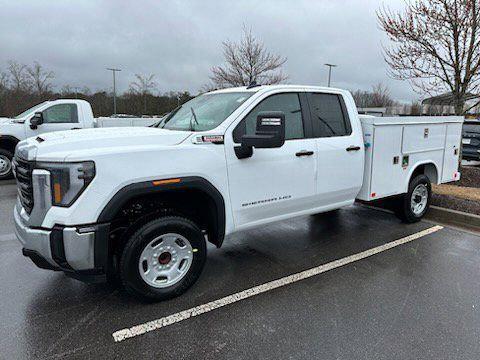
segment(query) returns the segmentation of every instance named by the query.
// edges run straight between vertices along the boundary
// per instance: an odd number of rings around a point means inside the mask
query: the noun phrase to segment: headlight
[[[35,168],[46,170],[50,172],[52,199],[52,205],[57,206],[67,207],[73,204],[76,199],[80,196],[93,179],[95,176],[95,167],[94,162],[88,161],[87,162],[75,163],[37,163]]]

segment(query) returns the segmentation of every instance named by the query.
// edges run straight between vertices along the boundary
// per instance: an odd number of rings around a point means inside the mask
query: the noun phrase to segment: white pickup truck
[[[65,131],[30,138],[18,144],[14,161],[19,197],[14,212],[17,236],[23,246],[23,253],[41,268],[64,271],[69,276],[86,281],[101,281],[118,276],[128,292],[150,299],[159,300],[179,295],[191,286],[199,276],[206,260],[206,240],[219,248],[228,234],[295,216],[325,212],[353,204],[356,199],[367,201],[388,197],[396,199],[398,215],[406,222],[418,222],[429,208],[432,185],[459,180],[458,161],[463,117],[359,118],[353,98],[348,91],[318,87],[277,85],[242,87],[210,92],[193,99],[171,113],[158,127]]]
[[[12,170],[11,161],[13,157],[14,150],[19,141],[48,132],[76,129],[81,129],[97,127],[120,126],[148,126],[159,120],[154,118],[94,118],[91,106],[87,101],[81,100],[62,99],[62,100],[47,101],[37,105],[25,111],[12,119],[8,118],[0,118],[0,180],[9,179],[12,175]]]

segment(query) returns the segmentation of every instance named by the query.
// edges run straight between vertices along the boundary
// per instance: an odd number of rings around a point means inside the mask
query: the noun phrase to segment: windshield
[[[217,93],[201,95],[187,102],[180,107],[176,109],[166,118],[164,122],[159,124],[162,128],[173,130],[194,131],[203,131],[210,130],[216,127],[220,124],[254,93],[252,92],[232,92],[228,93]]]
[[[47,102],[43,102],[33,107],[28,109],[20,114],[14,117],[14,119],[20,119],[25,117],[30,113],[34,114],[32,113],[36,112],[34,111],[45,104]]]

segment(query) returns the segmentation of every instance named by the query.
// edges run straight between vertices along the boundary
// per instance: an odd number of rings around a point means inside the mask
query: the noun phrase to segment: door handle
[[[71,130],[79,130],[82,128],[74,127],[76,128],[71,128]]]
[[[345,150],[349,152],[352,151],[357,151],[361,149],[361,147],[359,146],[352,146],[354,145],[350,146]]]
[[[310,156],[314,154],[314,152],[312,151],[303,150],[301,151],[296,153],[295,155],[298,157],[306,156]]]

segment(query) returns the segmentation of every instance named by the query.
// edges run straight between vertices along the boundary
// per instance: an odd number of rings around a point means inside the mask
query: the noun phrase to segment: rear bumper
[[[23,247],[23,254],[31,259],[39,268],[52,270],[63,271],[68,275],[77,279],[90,282],[105,282],[108,269],[108,224],[99,224],[84,226],[56,226],[52,229],[40,229],[28,227],[21,216],[18,204],[14,210],[15,231],[16,235]]]

